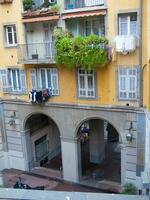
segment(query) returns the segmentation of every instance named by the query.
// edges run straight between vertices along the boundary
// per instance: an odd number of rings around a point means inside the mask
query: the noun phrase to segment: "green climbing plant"
[[[130,195],[134,194],[132,195],[137,194],[137,189],[135,185],[131,183],[126,183],[123,187],[122,195],[123,194],[132,194]]]
[[[98,66],[105,66],[108,61],[108,53],[107,49],[108,41],[105,37],[100,37],[96,35],[92,35],[85,37],[77,36],[79,37],[74,37],[68,32],[63,32],[63,31],[59,29],[55,29],[54,31],[54,35],[56,39],[55,45],[57,53],[56,58],[56,62],[58,65],[62,65],[70,69],[77,67],[85,68],[90,70]]]
[[[32,9],[33,4],[34,6],[34,1],[32,0],[23,0],[23,6],[25,11]]]

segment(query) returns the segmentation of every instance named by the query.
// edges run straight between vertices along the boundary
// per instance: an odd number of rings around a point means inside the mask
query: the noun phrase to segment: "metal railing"
[[[97,6],[103,6],[105,2],[105,0],[75,0],[77,1],[70,0],[66,0],[65,3],[65,8],[66,10],[78,8],[90,7]]]
[[[18,57],[19,63],[35,63],[39,62],[43,63],[52,62],[52,63],[54,62],[55,52],[55,46],[54,42],[43,42],[41,43],[36,43],[20,44],[18,47]]]

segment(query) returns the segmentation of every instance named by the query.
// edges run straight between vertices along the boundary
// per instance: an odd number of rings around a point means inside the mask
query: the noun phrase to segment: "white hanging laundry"
[[[136,47],[136,40],[135,36],[126,36],[125,39],[125,51],[130,52],[131,52],[135,51]]]
[[[116,52],[124,52],[125,50],[125,46],[124,42],[125,40],[125,36],[116,36],[115,40],[116,44]]]

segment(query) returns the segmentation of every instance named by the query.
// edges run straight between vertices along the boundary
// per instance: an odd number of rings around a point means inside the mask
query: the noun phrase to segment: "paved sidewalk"
[[[4,186],[8,188],[13,188],[14,185],[18,179],[18,177],[21,177],[23,183],[27,184],[32,187],[40,186],[44,186],[45,188],[45,190],[62,191],[68,191],[73,192],[71,191],[80,192],[94,192],[101,193],[102,191],[98,189],[93,189],[88,187],[84,187],[76,184],[71,184],[57,180],[51,180],[50,177],[46,178],[41,178],[35,175],[35,177],[32,173],[32,176],[31,174],[24,171],[13,169],[7,169],[3,171],[4,182]]]

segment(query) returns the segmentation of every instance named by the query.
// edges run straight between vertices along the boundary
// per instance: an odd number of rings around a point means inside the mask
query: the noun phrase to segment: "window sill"
[[[6,45],[3,47],[8,48],[17,48],[18,46],[18,44],[13,44],[15,45]]]
[[[27,92],[3,92],[3,94],[16,95],[27,95]]]
[[[138,102],[140,100],[138,99],[118,99],[118,101],[123,102],[129,102],[127,101],[134,102]]]
[[[96,95],[95,97],[82,97],[78,96],[77,99],[84,100],[92,100],[90,101],[94,100],[98,100],[97,99]]]

